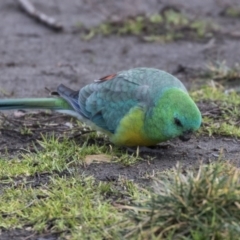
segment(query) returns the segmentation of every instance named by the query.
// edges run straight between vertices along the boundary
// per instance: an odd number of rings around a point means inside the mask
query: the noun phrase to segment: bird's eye
[[[178,118],[174,118],[174,121],[177,126],[182,127],[182,123],[181,122]]]

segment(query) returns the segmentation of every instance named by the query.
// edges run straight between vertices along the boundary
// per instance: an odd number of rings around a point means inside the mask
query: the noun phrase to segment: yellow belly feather
[[[141,108],[137,107],[133,109],[121,120],[119,125],[115,134],[110,137],[111,141],[117,145],[132,146],[149,146],[157,144],[157,142],[152,140],[148,138],[144,132],[144,127],[143,129],[144,121],[144,113]]]

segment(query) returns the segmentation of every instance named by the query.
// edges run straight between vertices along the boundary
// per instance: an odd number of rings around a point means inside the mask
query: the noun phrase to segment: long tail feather
[[[23,109],[42,109],[61,110],[73,110],[73,109],[69,103],[64,99],[59,97],[60,98],[35,98],[15,99],[0,99],[0,111],[3,110]]]

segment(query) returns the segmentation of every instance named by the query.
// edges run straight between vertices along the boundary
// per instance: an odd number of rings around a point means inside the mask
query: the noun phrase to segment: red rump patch
[[[106,81],[111,80],[115,77],[116,77],[117,74],[110,74],[112,75],[108,75],[103,77],[98,80],[100,81]]]

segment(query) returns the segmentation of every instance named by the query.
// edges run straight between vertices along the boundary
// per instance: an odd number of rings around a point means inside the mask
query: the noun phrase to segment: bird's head
[[[176,88],[166,90],[156,102],[155,105],[149,113],[149,122],[152,126],[150,128],[152,137],[159,139],[159,142],[168,140],[174,138],[179,137],[181,140],[186,141],[190,139],[192,133],[200,127],[202,119],[201,114],[198,108],[187,92]]]

